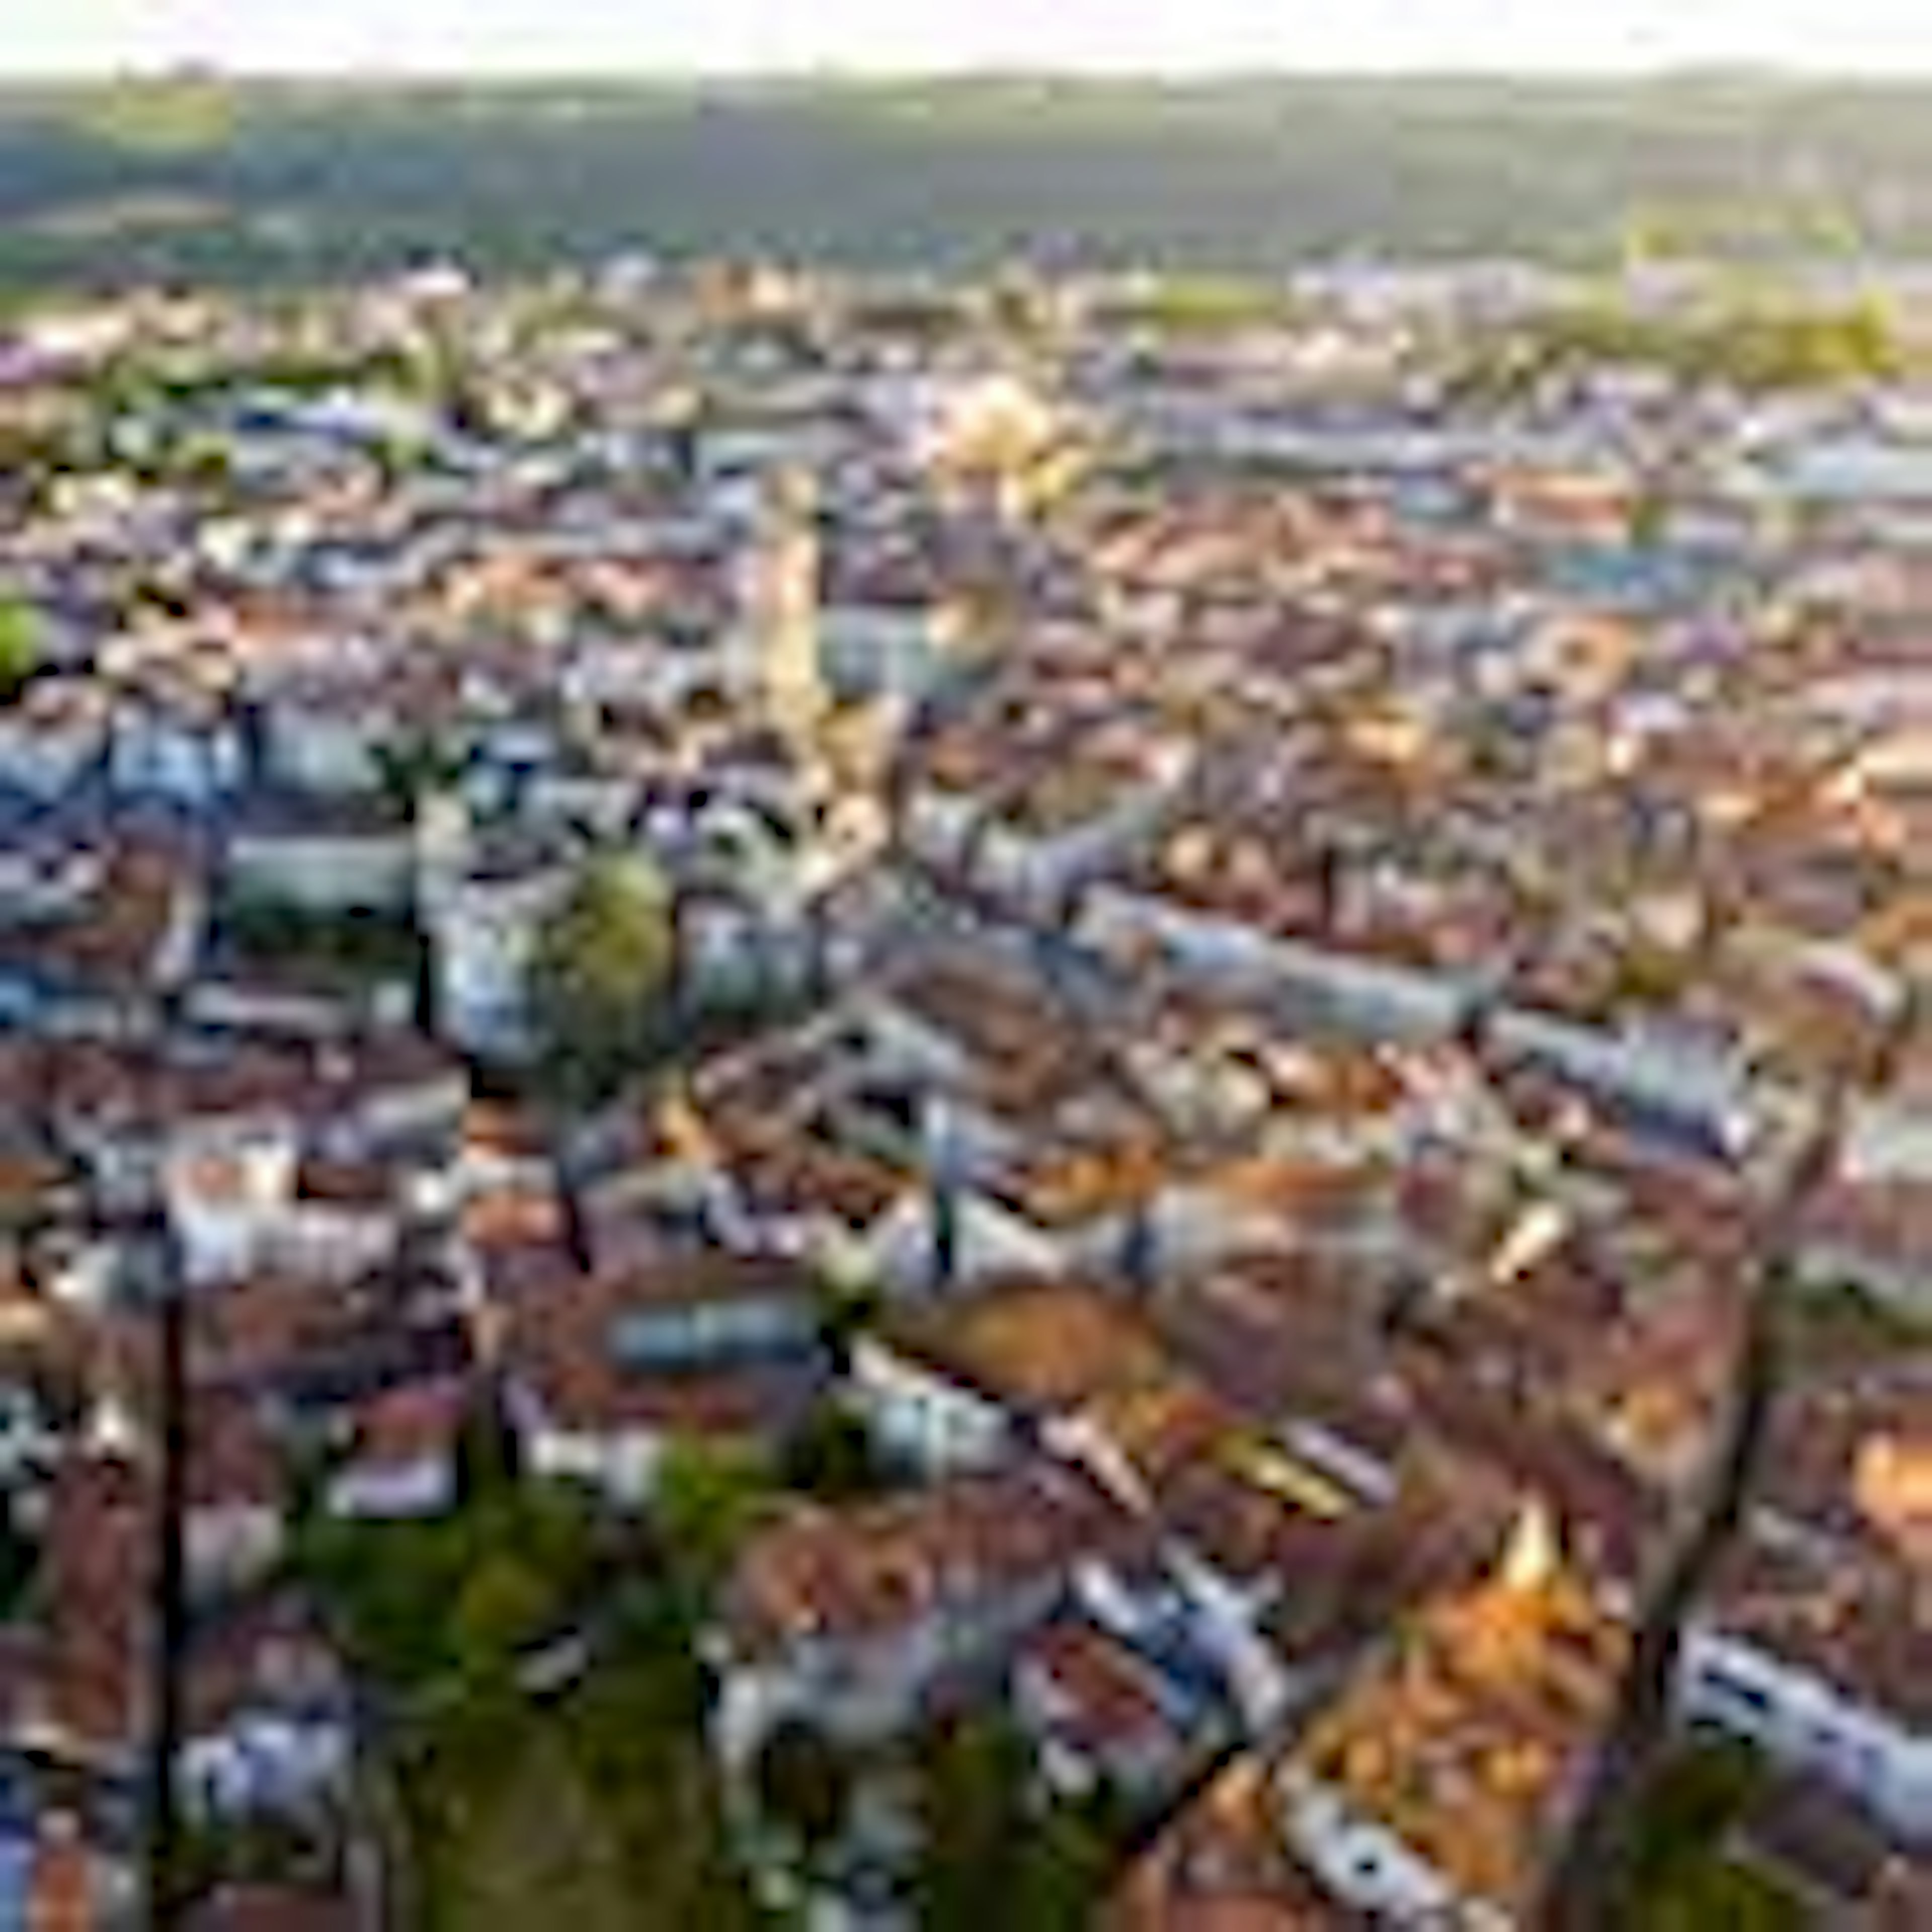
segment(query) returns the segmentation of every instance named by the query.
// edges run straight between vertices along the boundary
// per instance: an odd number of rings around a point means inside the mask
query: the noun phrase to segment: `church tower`
[[[774,471],[764,482],[744,570],[740,616],[738,682],[742,693],[757,704],[765,724],[790,738],[808,738],[818,723],[826,706],[820,658],[820,561],[816,490],[808,475],[789,466]]]

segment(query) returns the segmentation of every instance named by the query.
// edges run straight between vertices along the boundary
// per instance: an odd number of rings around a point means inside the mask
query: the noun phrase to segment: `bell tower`
[[[817,492],[811,477],[801,470],[778,469],[764,481],[741,590],[740,680],[743,694],[756,703],[766,724],[789,737],[808,737],[823,716],[825,700],[820,659],[820,562]]]

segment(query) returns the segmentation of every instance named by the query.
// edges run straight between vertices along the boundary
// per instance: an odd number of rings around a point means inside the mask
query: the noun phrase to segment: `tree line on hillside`
[[[1912,87],[1690,80],[1622,86],[1275,80],[1189,86],[989,80],[867,86],[366,88],[248,84],[214,94],[201,80],[184,101],[131,89],[0,95],[0,285],[163,276],[298,280],[351,276],[446,250],[510,272],[643,245],[675,254],[760,251],[882,266],[969,266],[1022,257],[1268,271],[1336,250],[1427,256],[1504,251],[1602,260],[1634,208],[1787,202],[1804,218],[1764,226],[1815,247],[1822,200],[1840,243],[1903,252],[1932,240],[1932,93]]]

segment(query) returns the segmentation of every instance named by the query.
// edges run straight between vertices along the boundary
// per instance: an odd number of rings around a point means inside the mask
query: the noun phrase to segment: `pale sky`
[[[200,62],[249,70],[442,71],[752,70],[821,68],[929,70],[985,66],[1197,70],[1233,68],[1582,69],[1756,64],[1854,70],[1932,68],[1931,0],[0,0],[0,73],[62,73]]]

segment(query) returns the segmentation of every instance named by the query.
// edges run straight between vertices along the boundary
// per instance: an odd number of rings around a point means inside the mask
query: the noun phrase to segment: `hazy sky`
[[[44,73],[201,60],[248,68],[462,70],[881,68],[1006,65],[1190,68],[1288,65],[1317,68],[1626,68],[1691,63],[1762,63],[1862,70],[1904,66],[1932,70],[1932,0],[0,0],[0,70]]]

